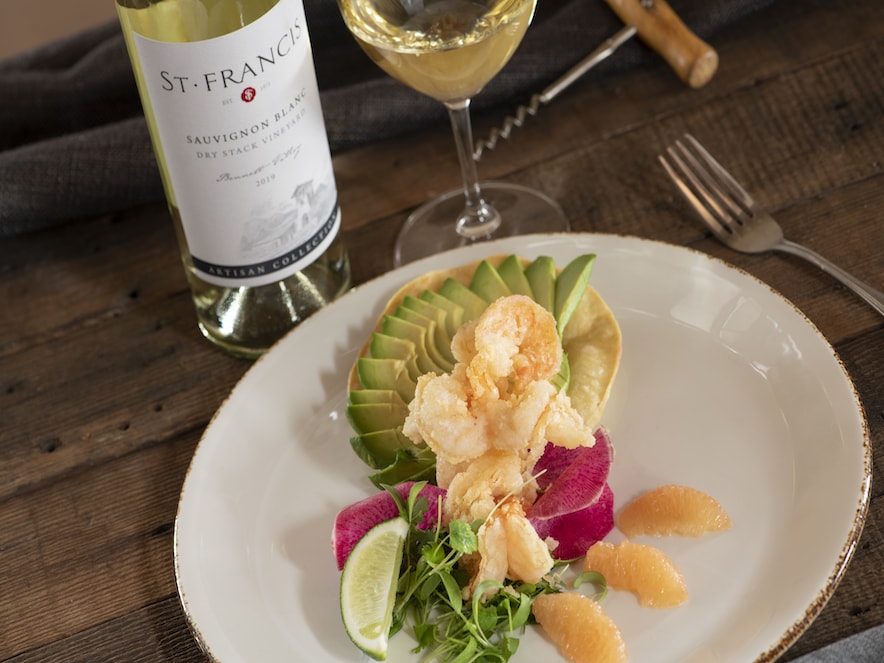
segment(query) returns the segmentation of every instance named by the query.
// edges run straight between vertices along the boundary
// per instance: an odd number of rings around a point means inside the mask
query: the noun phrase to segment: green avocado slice
[[[376,332],[372,336],[369,346],[370,355],[375,358],[399,359],[404,361],[409,375],[415,382],[421,373],[417,366],[415,344],[409,340]]]
[[[434,334],[435,346],[446,362],[453,366],[454,358],[451,352],[451,336],[448,332],[447,320],[448,314],[446,310],[417,297],[406,295],[403,300],[402,307],[415,312],[435,322],[435,330]]]
[[[394,316],[423,328],[425,332],[424,338],[426,350],[430,360],[444,372],[450,372],[453,368],[453,358],[450,362],[439,348],[440,344],[450,350],[450,339],[446,338],[443,331],[434,320],[404,306],[399,306],[394,313]]]
[[[488,302],[467,287],[449,276],[442,284],[439,290],[439,294],[447,298],[461,306],[464,310],[463,322],[465,323],[477,318],[481,315],[488,306]]]
[[[596,254],[585,254],[571,261],[557,277],[555,285],[554,315],[557,322],[557,330],[561,336],[571,317],[585,293],[589,283]]]
[[[351,445],[360,457],[371,467],[378,470],[386,468],[396,461],[397,452],[412,448],[415,444],[398,429],[386,429],[356,436],[350,439]]]
[[[534,300],[534,294],[530,284],[527,278],[521,261],[517,255],[510,255],[497,267],[497,271],[500,276],[512,294],[518,294],[527,296]]]
[[[570,364],[567,353],[564,352],[559,372],[549,380],[553,384],[557,391],[567,391],[570,381]]]
[[[536,302],[545,308],[551,313],[555,314],[555,286],[557,270],[553,258],[546,256],[540,256],[530,263],[525,269],[525,275],[531,287]]]
[[[356,389],[348,392],[348,396],[347,401],[348,405],[359,405],[377,403],[392,403],[401,405],[407,407],[399,393],[393,390],[377,389]]]
[[[478,264],[470,284],[469,289],[481,297],[489,304],[502,297],[510,295],[512,293],[494,266],[485,259]]]
[[[386,315],[381,326],[381,332],[386,335],[409,340],[414,344],[417,365],[421,374],[432,372],[438,373],[442,372],[442,368],[432,359],[428,351],[427,342],[427,330],[423,327],[393,315]]]
[[[441,295],[437,292],[430,290],[425,290],[420,294],[420,299],[445,311],[446,313],[445,324],[447,336],[452,339],[464,322],[464,308],[450,299]]]
[[[353,429],[358,433],[363,434],[385,430],[402,425],[408,413],[408,406],[392,403],[372,403],[353,405],[346,408],[346,415]]]
[[[397,392],[405,403],[410,403],[414,396],[416,383],[408,373],[406,361],[398,359],[360,357],[356,363],[356,372],[360,382],[365,389],[393,390]]]
[[[394,485],[407,481],[435,481],[435,457],[432,451],[425,445],[413,445],[407,449],[400,449],[396,451],[395,460],[386,467],[368,477],[378,489],[385,490],[384,486]]]

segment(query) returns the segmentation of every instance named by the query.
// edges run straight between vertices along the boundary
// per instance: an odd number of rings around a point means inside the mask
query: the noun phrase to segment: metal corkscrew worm
[[[514,128],[522,127],[528,118],[535,115],[541,106],[547,104],[589,70],[610,56],[624,43],[637,34],[649,45],[666,59],[682,81],[694,89],[706,84],[715,73],[718,63],[718,56],[714,49],[694,35],[681,21],[664,0],[605,0],[624,22],[625,27],[603,42],[594,50],[541,92],[532,96],[527,104],[518,106],[515,112],[504,120],[500,127],[492,129],[487,139],[476,141],[472,157],[478,162],[486,150],[493,150],[499,141],[508,139]]]
[[[518,106],[514,114],[506,117],[500,127],[491,130],[487,139],[476,141],[474,148],[473,157],[475,161],[479,161],[485,150],[493,150],[500,139],[507,140],[514,128],[522,127],[527,118],[536,114],[541,105],[546,105],[590,69],[615,52],[617,48],[636,34],[636,28],[628,25],[604,42],[596,49],[541,92],[532,96],[527,104]]]

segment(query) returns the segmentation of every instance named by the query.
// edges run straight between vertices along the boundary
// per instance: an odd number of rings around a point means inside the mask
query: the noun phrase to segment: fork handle
[[[884,315],[884,293],[875,289],[829,261],[814,251],[800,244],[784,239],[776,248],[782,251],[796,255],[807,260],[838,280],[873,307],[879,314]]]

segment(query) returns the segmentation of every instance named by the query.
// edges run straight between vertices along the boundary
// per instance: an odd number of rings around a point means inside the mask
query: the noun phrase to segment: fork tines
[[[667,158],[663,155],[658,156],[661,163],[682,194],[713,231],[723,230],[732,234],[737,226],[744,225],[743,217],[753,217],[755,202],[745,190],[692,135],[686,134],[666,150]]]

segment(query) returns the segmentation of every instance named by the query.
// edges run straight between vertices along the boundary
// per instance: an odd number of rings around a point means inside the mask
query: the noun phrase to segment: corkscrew
[[[718,67],[718,56],[715,50],[691,31],[664,0],[605,0],[625,24],[623,28],[605,41],[538,94],[534,94],[527,104],[518,106],[513,114],[506,117],[499,127],[491,130],[487,139],[477,141],[474,146],[473,159],[479,162],[485,150],[493,150],[501,139],[508,140],[514,128],[522,127],[527,120],[591,69],[610,56],[622,45],[637,35],[652,48],[662,55],[683,82],[693,88],[700,88],[711,79]]]

